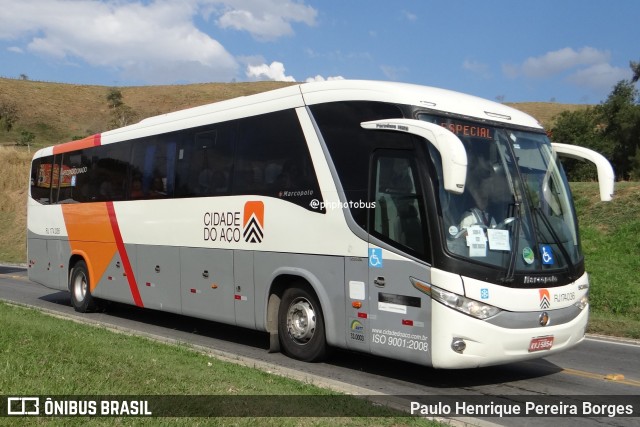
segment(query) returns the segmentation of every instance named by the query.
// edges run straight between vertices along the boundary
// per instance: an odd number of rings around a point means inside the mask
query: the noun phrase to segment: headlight
[[[581,310],[585,309],[588,305],[589,303],[589,299],[588,294],[585,294],[579,301],[574,304],[577,307]]]
[[[479,302],[454,293],[443,290],[430,284],[428,284],[411,277],[410,279],[412,284],[415,288],[428,295],[435,300],[449,307],[457,310],[463,313],[482,320],[487,319],[496,315],[503,310],[493,306]]]

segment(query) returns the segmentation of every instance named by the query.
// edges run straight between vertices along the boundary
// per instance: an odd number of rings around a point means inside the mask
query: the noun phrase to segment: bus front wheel
[[[280,303],[278,318],[278,332],[282,349],[288,356],[304,361],[313,362],[322,360],[326,354],[326,342],[323,315],[317,298],[313,293],[302,287],[293,287],[285,290]]]
[[[78,261],[74,266],[70,275],[69,289],[71,293],[71,301],[75,310],[79,312],[90,312],[95,310],[96,306],[95,301],[90,292],[90,284],[87,266],[84,261]]]

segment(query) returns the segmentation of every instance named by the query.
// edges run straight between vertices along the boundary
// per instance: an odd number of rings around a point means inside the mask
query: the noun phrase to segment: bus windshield
[[[505,278],[517,271],[526,273],[562,269],[571,271],[582,258],[575,216],[567,180],[560,163],[554,156],[550,142],[544,133],[510,128],[425,114],[420,114],[419,119],[440,125],[454,132],[463,143],[467,152],[468,168],[464,194],[457,195],[443,190],[437,150],[430,148],[430,153],[439,176],[436,192],[439,196],[443,228],[446,239],[446,248],[452,255],[505,270]]]

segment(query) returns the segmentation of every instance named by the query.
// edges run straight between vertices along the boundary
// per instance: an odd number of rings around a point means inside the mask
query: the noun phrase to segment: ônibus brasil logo
[[[260,201],[250,201],[246,203],[245,202],[243,220],[243,235],[245,242],[252,243],[261,243],[263,238],[264,220],[264,204]]]

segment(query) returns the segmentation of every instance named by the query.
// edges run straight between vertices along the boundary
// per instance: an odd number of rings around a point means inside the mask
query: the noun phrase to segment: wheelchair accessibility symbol
[[[380,248],[370,248],[369,251],[369,266],[375,268],[382,268],[383,266],[382,249]]]
[[[552,249],[549,245],[542,245],[544,246],[540,246],[540,253],[542,260],[542,264],[545,265],[553,265],[555,262]]]

